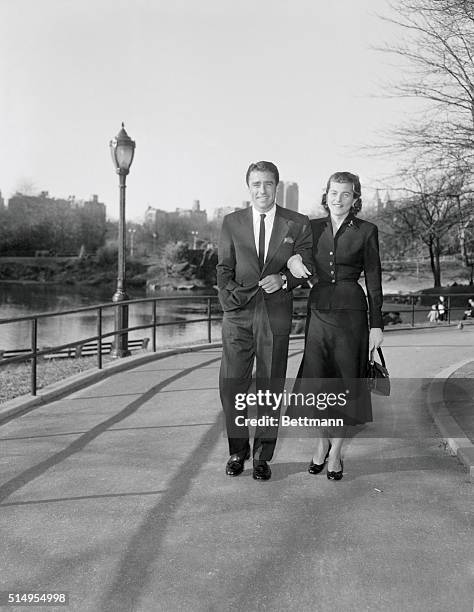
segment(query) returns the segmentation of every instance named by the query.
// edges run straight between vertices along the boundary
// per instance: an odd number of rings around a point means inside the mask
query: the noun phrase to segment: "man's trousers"
[[[271,300],[264,300],[263,291],[259,291],[244,308],[224,313],[222,328],[223,352],[219,380],[221,401],[225,413],[230,455],[238,454],[243,455],[249,448],[249,426],[236,424],[236,418],[248,418],[248,406],[241,410],[236,409],[236,396],[241,398],[248,393],[252,380],[253,363],[256,362],[256,391],[269,392],[279,394],[284,390],[287,363],[289,334],[273,334],[267,308],[271,306]],[[257,425],[255,432],[253,451],[253,458],[268,461],[272,459],[278,432],[278,422],[280,414],[280,406],[274,411],[275,401],[266,402],[257,404],[256,418],[273,417],[273,424]]]

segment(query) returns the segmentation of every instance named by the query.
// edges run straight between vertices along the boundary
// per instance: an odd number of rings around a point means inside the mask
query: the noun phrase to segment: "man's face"
[[[249,191],[252,203],[256,210],[258,210],[261,214],[271,209],[275,201],[276,187],[275,179],[272,173],[268,171],[259,171],[255,170],[250,173],[249,180]]]
[[[344,217],[348,214],[355,199],[354,196],[352,183],[348,182],[340,183],[331,181],[326,200],[331,216],[337,218]]]

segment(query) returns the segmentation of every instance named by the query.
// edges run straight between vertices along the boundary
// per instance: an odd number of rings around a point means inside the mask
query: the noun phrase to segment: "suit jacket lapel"
[[[286,236],[288,232],[288,221],[279,213],[279,208],[277,205],[276,209],[274,222],[266,259],[262,272],[263,275],[269,263]]]
[[[242,217],[241,222],[243,226],[243,230],[242,234],[244,239],[244,243],[250,255],[249,265],[255,268],[258,272],[259,270],[258,254],[256,248],[254,235],[253,218],[252,207],[249,206]]]

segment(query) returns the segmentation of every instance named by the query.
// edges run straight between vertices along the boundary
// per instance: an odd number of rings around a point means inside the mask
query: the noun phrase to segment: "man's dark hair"
[[[277,166],[271,162],[267,161],[258,161],[258,162],[250,164],[246,174],[246,182],[249,187],[249,179],[251,172],[256,171],[265,172],[269,172],[273,174],[275,180],[275,184],[278,185],[279,181],[279,172]]]
[[[353,187],[353,194],[356,199],[351,208],[351,212],[356,215],[362,209],[361,188],[360,180],[358,175],[346,171],[344,172],[337,172],[331,175],[327,183],[326,190],[322,197],[322,206],[328,211],[327,198],[327,194],[329,190],[331,182],[344,183],[351,183]]]

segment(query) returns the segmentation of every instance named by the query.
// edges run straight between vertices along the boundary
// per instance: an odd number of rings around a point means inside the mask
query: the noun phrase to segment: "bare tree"
[[[453,228],[459,228],[465,214],[472,215],[472,194],[467,179],[468,175],[460,170],[455,174],[437,170],[418,170],[410,174],[404,174],[404,186],[400,196],[385,209],[380,218],[382,228],[388,237],[399,237],[399,243],[403,249],[409,249],[411,245],[422,242],[428,250],[435,287],[441,287],[441,256],[450,252],[453,246]]]
[[[398,0],[390,5],[397,16],[393,18],[382,16],[384,20],[400,27],[400,43],[387,45],[379,50],[399,57],[406,62],[406,78],[391,88],[394,96],[417,98],[429,102],[422,113],[392,131],[391,153],[394,146],[401,152],[417,158],[418,163],[424,159],[437,167],[463,166],[470,167],[474,159],[474,0]]]

